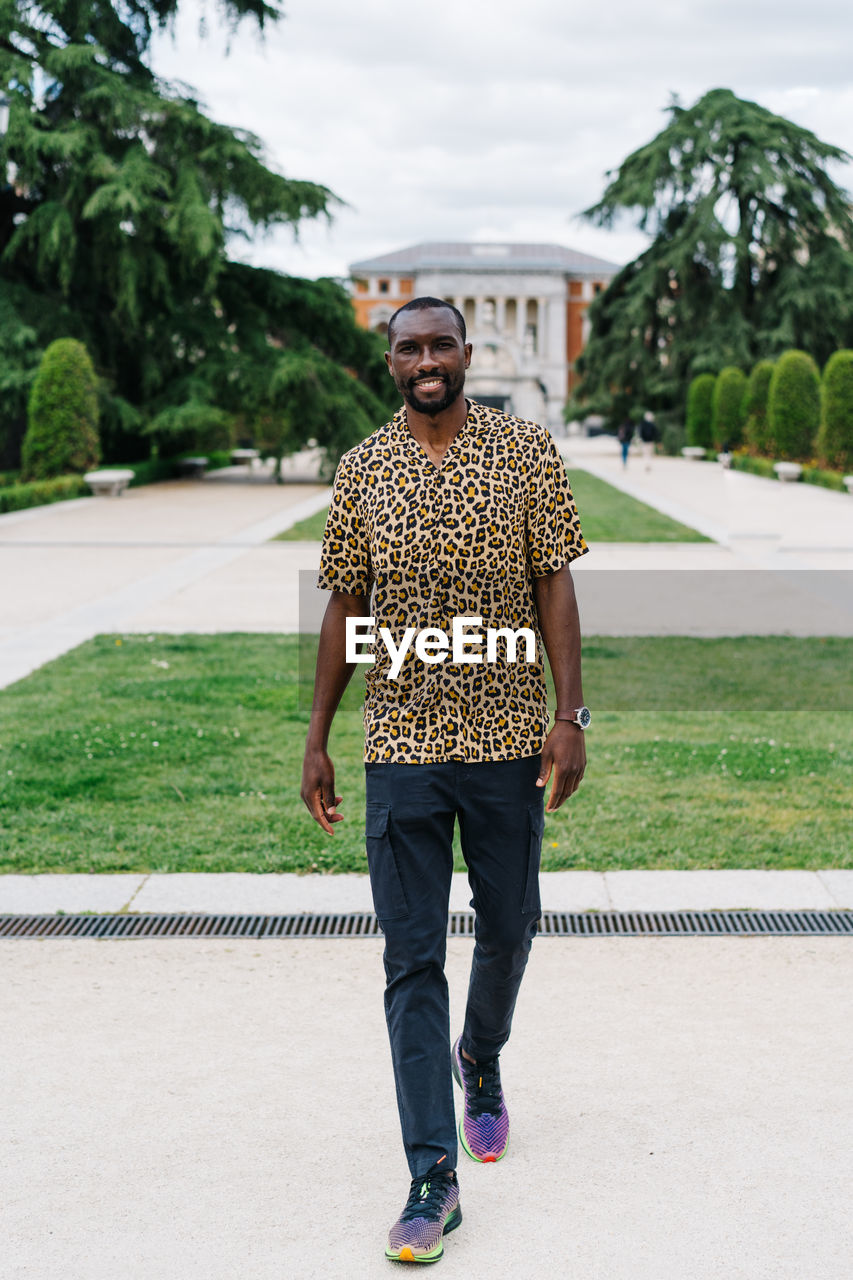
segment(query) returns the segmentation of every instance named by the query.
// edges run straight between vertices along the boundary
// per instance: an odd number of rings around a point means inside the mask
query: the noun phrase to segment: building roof
[[[556,244],[465,242],[426,242],[351,264],[352,275],[387,271],[398,273],[431,270],[456,270],[501,269],[510,271],[527,270],[556,270],[571,275],[612,275],[621,269],[618,265],[582,252]]]

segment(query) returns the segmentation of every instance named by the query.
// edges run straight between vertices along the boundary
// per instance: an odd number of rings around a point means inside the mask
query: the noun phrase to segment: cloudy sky
[[[642,248],[644,240],[628,223],[608,233],[576,219],[577,213],[600,197],[607,171],[660,130],[672,92],[687,106],[709,88],[724,86],[790,118],[853,154],[853,79],[850,60],[853,12],[833,0],[657,0],[644,6],[633,0],[578,4],[576,0],[444,0],[415,4],[378,0],[287,0],[285,18],[260,39],[248,22],[229,35],[212,3],[185,0],[173,35],[157,38],[154,65],[161,76],[191,84],[215,119],[251,130],[263,140],[271,163],[286,175],[323,183],[345,202],[331,225],[304,223],[297,241],[283,229],[235,250],[239,256],[303,276],[345,275],[351,262],[423,240],[551,240],[624,263]],[[853,189],[853,166],[835,176]]]

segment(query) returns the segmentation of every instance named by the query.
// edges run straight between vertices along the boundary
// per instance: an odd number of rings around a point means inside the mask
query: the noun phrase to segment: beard
[[[430,416],[435,416],[449,407],[458,398],[464,387],[465,377],[463,369],[458,374],[441,377],[445,385],[443,393],[428,400],[419,399],[415,379],[401,380],[393,379],[406,404],[418,413]]]

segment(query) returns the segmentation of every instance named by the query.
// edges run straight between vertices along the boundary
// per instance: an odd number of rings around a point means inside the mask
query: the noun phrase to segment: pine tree
[[[632,395],[662,411],[679,406],[688,380],[700,372],[717,372],[728,364],[749,367],[758,359],[797,345],[823,363],[840,341],[853,345],[853,224],[848,195],[830,179],[826,166],[849,157],[807,130],[725,89],[714,89],[689,108],[671,103],[668,124],[653,140],[630,155],[611,178],[602,198],[585,216],[605,227],[627,211],[651,237],[649,248],[619,273],[589,309],[592,333],[578,368],[583,377],[581,395],[597,400],[630,390]]]
[[[0,88],[10,100],[7,133],[0,141],[0,164],[14,180],[0,191],[0,288],[14,300],[0,316],[0,352],[14,344],[14,334],[30,328],[41,350],[55,337],[72,334],[86,342],[102,381],[102,434],[111,460],[140,454],[144,429],[153,419],[162,442],[175,445],[186,435],[179,411],[207,405],[212,423],[272,409],[277,367],[295,345],[355,374],[341,393],[357,412],[367,396],[374,419],[381,420],[389,402],[380,344],[374,335],[356,333],[351,305],[343,288],[331,282],[306,282],[229,260],[228,237],[331,214],[338,200],[322,185],[284,177],[269,166],[259,138],[211,119],[194,98],[157,79],[147,63],[152,32],[173,18],[179,0],[81,0],[71,6],[60,0],[0,0]],[[223,0],[224,14],[236,25],[246,19],[262,26],[281,15],[264,0]],[[6,387],[5,417],[21,415],[23,388]]]

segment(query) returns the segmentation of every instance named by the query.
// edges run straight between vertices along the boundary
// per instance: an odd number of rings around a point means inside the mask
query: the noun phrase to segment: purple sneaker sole
[[[468,1156],[481,1163],[497,1162],[506,1154],[509,1135],[509,1119],[501,1087],[497,1058],[481,1065],[469,1063],[462,1058],[459,1038],[453,1046],[451,1060],[453,1075],[463,1092],[463,1115],[459,1122],[459,1138]]]

